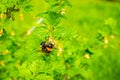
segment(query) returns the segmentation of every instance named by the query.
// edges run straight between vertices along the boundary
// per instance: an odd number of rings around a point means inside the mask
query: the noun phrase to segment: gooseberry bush
[[[106,20],[102,28],[99,28],[97,32],[92,36],[88,39],[87,37],[81,35],[78,30],[73,27],[65,26],[63,25],[64,21],[63,20],[67,21],[67,17],[65,14],[67,9],[72,7],[72,4],[67,0],[45,0],[38,1],[35,5],[34,1],[30,0],[0,0],[0,80],[91,80],[92,73],[90,64],[94,64],[95,58],[96,57],[101,56],[104,50],[107,46],[108,44],[108,40],[113,38],[114,36],[113,37],[114,31],[113,33],[112,27],[116,23],[111,19]],[[41,3],[42,1],[41,7],[35,6],[37,3]],[[53,44],[51,48],[49,44]]]

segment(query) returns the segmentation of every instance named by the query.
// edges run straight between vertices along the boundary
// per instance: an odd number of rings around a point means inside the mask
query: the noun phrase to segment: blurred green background
[[[104,49],[102,53],[97,53],[95,54],[100,56],[95,56],[91,57],[94,59],[90,62],[90,65],[91,71],[85,72],[84,75],[85,73],[84,77],[89,76],[86,80],[118,80],[120,79],[119,74],[120,76],[120,51],[119,53],[120,45],[120,25],[120,5],[119,0],[108,1],[98,0],[71,0],[72,6],[72,7],[68,9],[67,16],[68,20],[65,21],[64,25],[69,27],[73,29],[71,30],[74,32],[78,31],[79,35],[86,37],[89,40],[92,36],[96,35],[97,31],[102,28],[104,28],[104,24],[106,24],[106,22],[111,25],[112,31],[113,36],[114,34],[114,38],[113,38],[108,41],[107,48]],[[101,54],[103,55],[100,55]]]
[[[71,68],[70,73],[68,70],[69,76],[70,74],[70,80],[118,80],[120,79],[119,74],[120,76],[120,51],[119,53],[120,47],[120,4],[119,0],[69,0],[72,5],[71,7],[66,7],[66,17],[61,21],[60,25],[64,27],[64,29],[61,29],[64,34],[61,34],[63,39],[60,40],[62,44],[66,44],[64,46],[68,48],[64,53],[66,54],[71,52],[69,51],[77,51],[81,53],[79,58],[79,55],[69,55],[70,57],[72,56],[77,59],[76,60],[76,64],[80,62],[82,65],[82,61],[84,65],[85,63],[85,68],[83,70],[81,66],[77,65],[77,68]],[[36,51],[39,47],[39,44],[41,40],[39,39],[41,36],[46,34],[47,33],[40,34],[39,29],[39,28],[34,31],[33,31],[32,35],[24,39],[24,36],[27,31],[28,30],[33,26],[37,23],[35,22],[40,18],[34,18],[37,14],[41,12],[45,12],[48,8],[48,4],[43,0],[37,1],[39,0],[32,0],[31,3],[34,7],[33,11],[29,12],[25,12],[15,13],[16,20],[12,23],[9,21],[4,25],[6,25],[5,29],[6,29],[8,34],[11,34],[11,29],[15,34],[14,38],[10,37],[15,42],[14,47],[10,40],[6,40],[5,44],[1,45],[0,44],[0,49],[1,51],[6,49],[15,49],[10,52],[10,53],[15,56],[15,59],[8,55],[8,56],[4,57],[4,60],[6,60],[7,67],[3,68],[4,67],[0,67],[2,73],[0,73],[0,79],[6,80],[13,80],[15,79],[6,78],[4,79],[4,78],[6,74],[13,77],[17,75],[12,76],[12,75],[17,73],[18,74],[18,71],[14,72],[13,65],[22,62],[27,61],[29,62],[33,60],[35,65],[32,66],[34,67],[39,64],[37,64],[38,55]],[[95,54],[91,55],[89,59],[83,58],[84,51],[81,51],[87,48],[89,48],[90,52]],[[35,80],[41,80],[39,79],[46,80],[54,80],[50,78],[52,77],[47,76],[47,78],[43,79],[45,75],[42,75],[42,77]],[[13,69],[10,74],[4,73],[4,69]],[[60,67],[56,67],[56,69],[62,73],[63,65],[58,66]],[[26,73],[18,75],[17,76],[21,76],[27,74],[27,70],[29,74],[29,70],[26,69]],[[24,70],[23,65],[22,67],[20,63],[20,71]],[[76,75],[72,77],[71,76],[72,75],[77,73],[78,72],[82,75]],[[22,21],[20,18],[20,14],[22,14],[24,19]],[[54,63],[59,63],[60,59],[60,58]],[[21,42],[25,39],[26,43]],[[100,36],[102,39],[97,40]],[[46,64],[44,62],[44,66],[41,67],[45,67]],[[22,64],[26,67],[25,68],[29,66]],[[110,27],[106,27],[107,24]],[[39,69],[38,66],[36,69],[40,70]],[[41,64],[43,65],[43,61],[41,61],[42,63]],[[22,47],[21,49],[21,45],[23,45]],[[52,58],[54,57],[56,56],[52,56]],[[2,57],[0,57],[2,61]],[[0,64],[3,65],[2,62]],[[29,78],[26,79],[30,80]],[[49,62],[49,57],[48,60]],[[10,63],[8,62],[11,61]],[[69,63],[72,64],[74,63]],[[18,79],[21,80],[23,79]]]
[[[71,0],[72,6],[72,7],[68,9],[67,14],[67,19],[69,19],[64,22],[63,22],[65,26],[71,27],[73,32],[74,32],[78,31],[79,35],[86,37],[88,40],[97,33],[99,29],[104,28],[104,24],[106,24],[106,22],[111,25],[112,31],[113,36],[114,34],[114,38],[113,38],[108,41],[107,48],[104,49],[103,52],[99,53],[96,53],[96,55],[91,57],[94,59],[90,62],[90,71],[88,71],[82,74],[86,74],[83,76],[86,77],[86,80],[118,80],[120,79],[119,74],[120,76],[120,51],[119,53],[120,47],[120,22],[120,5],[119,0],[115,0],[111,1],[107,0]],[[100,56],[95,56],[98,55]],[[101,54],[103,55],[100,55]]]

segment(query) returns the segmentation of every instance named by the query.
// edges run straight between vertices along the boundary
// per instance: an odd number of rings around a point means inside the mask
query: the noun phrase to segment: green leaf
[[[59,3],[61,1],[59,0],[44,0],[51,5],[54,5]]]

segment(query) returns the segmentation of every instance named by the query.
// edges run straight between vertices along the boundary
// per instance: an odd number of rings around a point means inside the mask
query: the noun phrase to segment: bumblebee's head
[[[49,43],[48,45],[47,43],[47,47],[52,48],[55,46],[51,43]]]

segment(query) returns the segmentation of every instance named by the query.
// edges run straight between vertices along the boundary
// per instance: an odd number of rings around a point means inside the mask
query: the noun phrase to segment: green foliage
[[[100,79],[107,80],[118,80],[120,72],[119,65],[120,62],[119,57],[120,57],[119,52],[119,38],[120,40],[119,31],[119,14],[120,12],[119,7],[119,3],[98,2],[88,1],[71,1],[71,3],[67,0],[43,0],[39,1],[35,0],[36,1],[30,0],[0,0],[0,80],[102,80]],[[50,53],[45,53],[41,48],[41,42],[50,42],[54,44],[54,47]],[[72,4],[72,7],[68,7]],[[66,10],[68,10],[67,12],[66,14]]]

